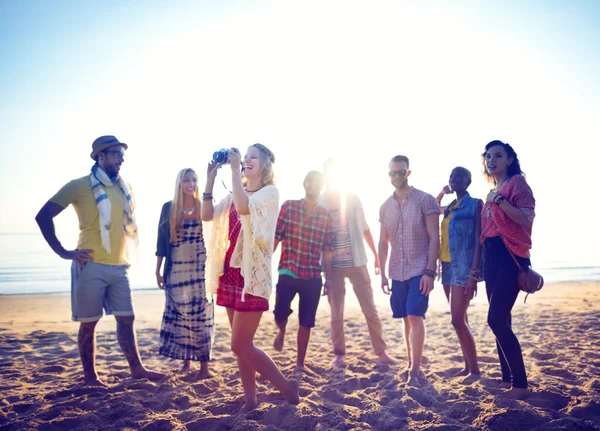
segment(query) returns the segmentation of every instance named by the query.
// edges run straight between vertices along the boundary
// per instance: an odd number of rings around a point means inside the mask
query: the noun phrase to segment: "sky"
[[[447,182],[452,168],[461,165],[473,172],[472,195],[483,199],[491,187],[481,175],[481,154],[486,143],[499,138],[514,146],[537,201],[532,254],[533,266],[587,266],[600,264],[600,242],[597,167],[600,154],[600,3],[593,1],[426,1],[243,1],[0,1],[0,201],[0,232],[36,232],[35,213],[67,181],[89,174],[91,144],[96,137],[111,133],[130,146],[121,173],[135,191],[143,263],[149,268],[154,264],[156,228],[162,203],[171,199],[177,171],[185,167],[195,168],[204,187],[206,166],[214,150],[238,146],[242,151],[257,141],[269,147],[276,155],[275,171],[282,201],[303,197],[302,180],[310,169],[321,169],[326,158],[336,158],[341,168],[341,184],[360,195],[376,242],[379,235],[378,208],[392,191],[387,175],[389,158],[402,153],[410,158],[410,184],[435,196]],[[77,224],[75,213],[69,208],[56,219],[58,235],[68,249],[76,246]],[[230,170],[221,171],[214,195],[224,197],[230,184]]]

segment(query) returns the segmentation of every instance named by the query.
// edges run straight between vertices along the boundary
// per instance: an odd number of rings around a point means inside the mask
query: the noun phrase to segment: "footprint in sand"
[[[472,426],[476,429],[505,430],[528,430],[537,429],[551,420],[548,416],[541,414],[536,411],[526,410],[520,410],[512,408],[495,412],[492,414],[481,415],[473,422]]]
[[[67,368],[67,367],[59,365],[52,365],[43,368],[39,370],[39,372],[48,373],[60,373],[64,372]]]
[[[48,393],[43,397],[47,400],[52,400],[64,398],[78,397],[82,395],[91,394],[97,394],[99,393],[103,394],[108,392],[108,388],[100,386],[88,386],[81,384],[70,389],[58,391],[53,393]]]
[[[221,417],[203,418],[186,424],[187,429],[196,430],[219,430],[221,429],[226,430],[234,428],[234,423],[238,420],[237,415],[233,415],[228,417]],[[172,429],[172,425],[171,423],[166,426],[168,427],[162,429]],[[241,408],[241,404],[238,408]]]
[[[213,386],[206,384],[208,383],[197,383],[192,385],[192,387],[195,392],[198,396],[209,394],[214,392],[216,388],[212,387]]]
[[[79,358],[79,354],[77,349],[75,348],[74,350],[70,350],[60,355],[61,358],[68,359],[74,359]]]
[[[234,401],[226,402],[222,403],[218,403],[215,405],[211,405],[206,408],[213,416],[228,415],[236,415],[242,407],[244,403],[241,398]],[[192,429],[196,429],[196,428],[189,428]],[[198,430],[202,428],[197,428]]]
[[[552,359],[556,357],[556,354],[550,353],[545,353],[537,351],[534,351],[529,355],[535,359],[542,360],[547,360]]]
[[[567,370],[554,367],[546,367],[541,369],[541,370],[544,374],[556,377],[559,377],[570,380],[577,380],[577,376],[574,375],[574,374]]]
[[[127,384],[126,385],[127,389],[146,390],[153,392],[155,392],[157,388],[156,384],[146,380],[136,380],[131,383]]]
[[[422,406],[425,407],[431,407],[435,402],[435,400],[426,390],[409,387],[406,390],[406,394]]]
[[[466,401],[461,401],[457,402],[453,402],[451,407],[446,414],[451,418],[458,420],[465,423],[472,423],[472,421],[478,417],[481,410],[478,403]]]
[[[326,400],[331,401],[337,403],[342,403],[344,398],[342,394],[338,391],[332,388],[328,388],[323,392],[322,393],[322,397]]]
[[[575,417],[591,421],[596,423],[596,424],[600,425],[600,404],[594,401],[589,402],[585,402],[577,405],[571,408],[568,412]]]
[[[544,390],[538,391],[536,390],[527,398],[523,401],[536,407],[555,410],[557,411],[567,406],[570,402],[570,398],[554,392],[548,390]]]
[[[20,404],[15,404],[12,406],[12,410],[17,413],[21,414],[35,410],[39,409],[41,406],[41,404],[33,403],[22,403]]]
[[[374,372],[369,375],[369,379],[368,380],[373,383],[377,383],[385,379],[386,376],[383,374],[375,372]]]

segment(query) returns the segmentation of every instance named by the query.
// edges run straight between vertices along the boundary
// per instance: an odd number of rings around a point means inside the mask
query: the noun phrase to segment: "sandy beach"
[[[393,320],[385,298],[379,291],[376,297],[390,353],[400,359],[399,366],[377,366],[362,314],[353,302],[346,309],[346,327],[348,354],[345,368],[332,369],[329,333],[329,305],[322,300],[308,353],[307,369],[300,379],[301,404],[289,405],[272,386],[259,377],[259,407],[248,414],[237,414],[243,403],[235,358],[229,348],[230,331],[223,310],[217,307],[216,338],[210,367],[212,378],[192,383],[192,373],[177,374],[180,363],[158,355],[159,330],[164,302],[162,292],[135,292],[137,338],[145,366],[171,373],[161,381],[132,380],[116,339],[114,317],[104,317],[99,325],[97,362],[100,376],[110,388],[84,387],[76,343],[78,324],[70,321],[70,299],[68,295],[0,296],[0,430],[352,430],[595,430],[600,428],[600,283],[565,283],[548,285],[524,302],[521,294],[513,314],[513,325],[522,345],[533,395],[522,401],[499,397],[500,372],[493,336],[486,323],[487,310],[483,288],[468,313],[476,341],[482,374],[481,380],[466,382],[461,377],[447,377],[462,368],[462,356],[439,285],[434,292],[438,299],[428,312],[424,370],[428,383],[421,388],[407,387],[404,381],[406,355],[401,322]],[[280,354],[271,347],[276,330],[271,312],[264,314],[255,342],[269,354],[287,375],[294,373],[297,314],[291,316],[285,348]]]

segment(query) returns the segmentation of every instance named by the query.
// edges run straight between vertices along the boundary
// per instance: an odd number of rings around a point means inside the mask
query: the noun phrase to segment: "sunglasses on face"
[[[388,174],[390,177],[399,176],[404,176],[406,175],[408,171],[404,169],[400,169],[402,170],[393,170],[388,172]]]
[[[123,152],[115,150],[107,150],[103,152],[107,154],[110,153],[111,153],[115,155],[115,157],[121,160],[124,160],[125,156],[125,155]]]

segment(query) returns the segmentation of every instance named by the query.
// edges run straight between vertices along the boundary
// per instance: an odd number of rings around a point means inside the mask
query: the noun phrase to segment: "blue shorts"
[[[81,267],[73,260],[71,268],[71,284],[72,320],[82,322],[96,322],[103,316],[103,309],[107,315],[112,314],[116,316],[134,316],[128,273],[129,265],[106,265],[88,261]]]
[[[417,316],[425,318],[425,314],[428,308],[428,304],[429,296],[422,294],[419,288],[420,281],[422,276],[420,275],[401,282],[396,280],[392,280],[392,291],[390,301],[393,314],[393,318],[403,318],[409,315],[413,316]]]

